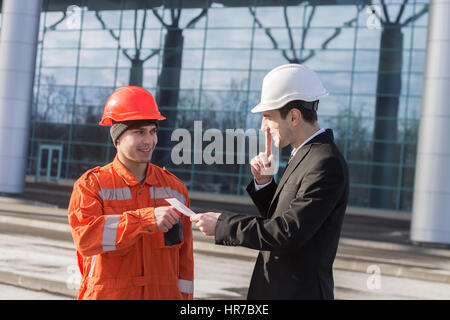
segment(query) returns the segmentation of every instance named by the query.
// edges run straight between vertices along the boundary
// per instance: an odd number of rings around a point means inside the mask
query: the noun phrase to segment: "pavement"
[[[36,182],[28,176],[24,194],[18,195],[0,195],[0,272],[0,283],[74,297],[79,279],[72,239],[67,221],[67,207],[72,189],[72,181],[54,183]],[[450,251],[448,246],[436,244],[428,245],[411,243],[409,239],[410,214],[372,210],[360,208],[348,208],[334,265],[334,269],[370,274],[377,273],[381,275],[450,284]],[[228,197],[190,192],[192,210],[196,212],[212,211],[257,214],[256,210],[247,197]],[[215,246],[213,237],[206,237],[194,228],[194,252],[198,254],[253,261],[257,255],[257,251],[241,247]],[[20,253],[19,246],[28,248],[30,253]],[[46,239],[45,243],[35,243],[38,238]],[[16,235],[22,235],[18,244]]]

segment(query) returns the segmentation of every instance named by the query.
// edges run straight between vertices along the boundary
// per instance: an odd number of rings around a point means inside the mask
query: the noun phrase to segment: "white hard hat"
[[[253,113],[271,110],[275,110],[281,108],[289,102],[295,100],[301,100],[309,102],[315,101],[330,94],[324,87],[316,73],[304,65],[298,64],[284,64],[273,69],[264,77],[262,86],[260,103],[254,107],[251,111]]]

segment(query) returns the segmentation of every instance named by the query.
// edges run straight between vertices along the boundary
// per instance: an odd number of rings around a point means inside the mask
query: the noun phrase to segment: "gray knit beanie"
[[[133,129],[152,124],[155,124],[157,128],[158,126],[158,121],[156,120],[134,120],[136,121],[115,122],[111,125],[110,132],[110,133],[114,146],[116,146],[116,142],[117,140],[126,130]]]

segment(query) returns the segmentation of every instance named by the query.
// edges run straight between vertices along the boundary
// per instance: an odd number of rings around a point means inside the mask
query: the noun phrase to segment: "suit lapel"
[[[291,161],[285,170],[283,175],[281,178],[271,202],[268,212],[269,212],[277,197],[279,193],[290,176],[300,163],[310,151],[311,147],[314,143],[331,143],[334,139],[333,131],[330,129],[326,129],[324,133],[318,135],[302,147],[300,149]]]
[[[311,144],[307,144],[301,148],[300,149],[291,161],[284,172],[278,185],[273,198],[272,199],[269,209],[270,211],[270,208],[273,204],[279,193],[283,187],[289,177],[295,169],[300,163],[304,158],[310,150],[311,146]]]

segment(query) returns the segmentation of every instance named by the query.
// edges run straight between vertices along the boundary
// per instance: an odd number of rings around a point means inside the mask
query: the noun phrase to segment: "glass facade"
[[[76,179],[88,169],[109,163],[116,154],[107,127],[98,126],[107,97],[118,87],[129,85],[143,86],[155,95],[161,112],[168,119],[161,122],[157,152],[152,160],[178,176],[193,191],[245,196],[245,188],[252,177],[248,164],[195,163],[189,164],[174,164],[171,159],[172,148],[177,142],[170,139],[174,128],[185,128],[194,135],[194,121],[201,121],[202,131],[259,128],[261,117],[249,110],[258,103],[263,76],[271,69],[285,63],[303,63],[316,71],[331,94],[319,103],[319,127],[333,128],[337,144],[349,163],[351,188],[349,205],[410,212],[412,200],[417,140],[421,102],[427,27],[427,1],[369,1],[340,1],[162,1],[100,1],[88,0],[70,1],[46,0],[43,5],[37,58],[27,174],[58,179]],[[62,150],[49,160],[45,147]],[[203,140],[203,148],[210,143]]]

